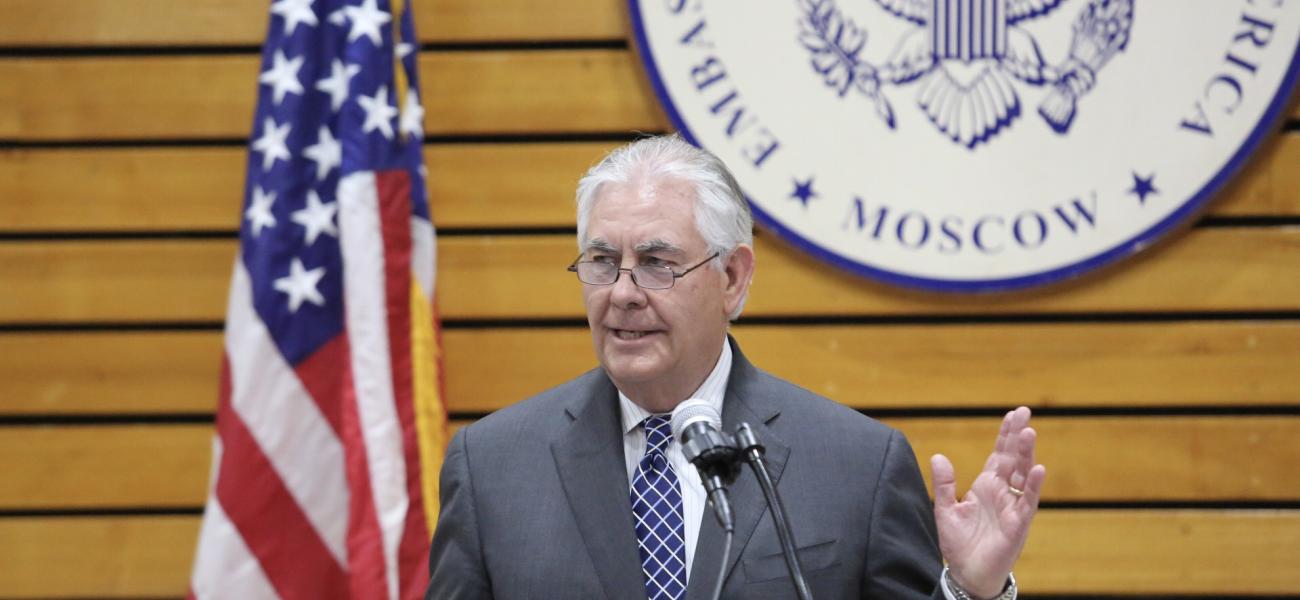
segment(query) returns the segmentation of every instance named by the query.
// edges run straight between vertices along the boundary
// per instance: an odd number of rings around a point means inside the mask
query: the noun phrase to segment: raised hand
[[[956,497],[956,474],[948,457],[938,454],[930,458],[935,497],[935,515],[941,551],[949,566],[951,578],[971,595],[991,599],[1000,593],[1026,542],[1031,522],[1037,510],[1047,468],[1034,462],[1036,432],[1028,426],[1031,414],[1027,407],[1021,407],[1005,415],[994,448],[983,469],[959,503]]]

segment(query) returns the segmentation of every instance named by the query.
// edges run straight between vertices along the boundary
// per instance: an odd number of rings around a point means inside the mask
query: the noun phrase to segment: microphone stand
[[[804,600],[814,600],[804,576],[793,540],[790,524],[779,495],[772,481],[763,457],[766,448],[758,441],[749,424],[742,422],[737,429],[736,438],[741,454],[753,471],[764,494],[775,525],[786,563],[799,599]]]
[[[682,448],[685,458],[698,469],[707,492],[708,501],[725,535],[724,546],[718,574],[711,598],[719,600],[734,535],[734,517],[725,485],[733,482],[739,473],[739,451],[733,438],[715,429],[708,429],[697,433],[682,441]]]

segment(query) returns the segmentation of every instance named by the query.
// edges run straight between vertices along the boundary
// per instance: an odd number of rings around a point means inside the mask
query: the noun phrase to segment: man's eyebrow
[[[681,254],[683,253],[682,249],[674,244],[660,238],[655,238],[638,244],[634,249],[638,254],[647,254],[659,252],[665,252]]]
[[[586,245],[588,251],[597,251],[615,253],[617,250],[612,244],[605,240],[600,238],[595,238],[588,241]]]

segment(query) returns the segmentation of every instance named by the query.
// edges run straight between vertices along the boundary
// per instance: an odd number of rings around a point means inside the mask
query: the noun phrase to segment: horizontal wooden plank
[[[1293,567],[1300,559],[1300,511],[1117,510],[1113,511],[1045,510],[1038,516],[1030,540],[1015,571],[1024,594],[1118,594],[1145,597],[1161,594],[1235,595],[1244,594],[1290,594],[1300,586],[1300,571]],[[107,598],[184,596],[200,523],[198,516],[128,517],[0,519],[0,550],[0,587],[8,598],[96,597]]]
[[[987,314],[1078,312],[1297,310],[1300,298],[1300,227],[1222,228],[1194,230],[1121,266],[1068,285],[1017,295],[958,297],[904,293],[844,274],[766,238],[757,239],[758,273],[745,314],[767,316],[824,315]],[[25,241],[0,243],[0,279],[8,287],[0,299],[0,323],[115,321],[211,321],[223,318],[234,240],[144,240],[140,241]],[[569,235],[488,236],[450,236],[439,241],[439,295],[444,319],[581,318],[580,286],[562,267],[573,259],[576,245]]]
[[[7,566],[0,570],[0,589],[6,598],[180,598],[186,596],[201,519],[193,516],[63,517],[0,518],[0,562]]]
[[[760,366],[812,390],[860,409],[1029,406],[1039,407],[1230,406],[1293,405],[1300,401],[1300,378],[1294,377],[1296,356],[1300,356],[1300,324],[1259,322],[931,325],[837,325],[817,326],[739,325],[732,329],[748,356]],[[214,410],[221,343],[220,332],[49,332],[0,334],[0,414],[88,414],[210,413]],[[493,411],[568,379],[596,365],[586,328],[566,328],[449,329],[443,332],[447,393],[452,412],[479,413]]]
[[[0,139],[33,140],[128,140],[250,137],[260,58],[252,55],[215,56],[188,56],[0,59],[0,80],[11,82],[0,106]],[[427,131],[436,135],[661,130],[668,126],[626,50],[569,50],[549,51],[430,52],[420,57]]]
[[[23,140],[127,140],[248,137],[259,64],[256,55],[82,58],[24,58],[0,60],[0,80],[12,81],[0,107],[0,138]],[[439,135],[660,130],[669,128],[630,52],[623,50],[567,50],[549,51],[430,52],[422,56],[421,77],[425,84],[426,131]]]
[[[0,149],[0,232],[232,230],[239,226],[246,151],[242,148],[95,148],[87,149]],[[476,144],[430,145],[425,152],[429,172],[428,185],[437,227],[574,226],[573,196],[576,179],[614,145],[609,143],[565,143],[561,144]]]
[[[0,149],[0,232],[75,231],[160,231],[233,230],[239,227],[247,152],[242,148],[87,148],[79,149]]]
[[[1039,460],[1048,466],[1050,475],[1043,497],[1049,501],[1294,501],[1300,499],[1300,480],[1292,475],[1300,458],[1300,418],[1281,416],[1239,417],[1125,417],[1038,417],[1034,423],[1040,434]],[[17,426],[0,428],[0,449],[9,459],[0,464],[0,509],[172,507],[202,505],[208,480],[211,427],[206,425],[79,425],[71,426]],[[952,458],[963,487],[976,475],[992,447],[999,419],[982,418],[891,418],[884,421],[907,434],[928,477],[928,457],[941,452]]]
[[[1260,150],[1237,178],[1221,192],[1209,208],[1209,213],[1218,216],[1300,216],[1300,135],[1292,132],[1276,136]]]
[[[0,414],[90,414],[211,413],[216,410],[218,377],[222,351],[221,332],[80,332],[0,333]]]
[[[427,53],[421,57],[421,80],[425,94],[426,131],[432,135],[571,132],[642,131],[668,130],[669,126],[639,68],[626,50],[570,50],[546,52],[512,51],[469,53]]]
[[[1300,398],[1300,378],[1294,377],[1296,358],[1300,356],[1300,325],[1276,323],[1191,323],[895,326],[760,326],[739,324],[733,330],[747,356],[760,366],[816,392],[858,408],[987,407],[1022,405],[1055,407],[1237,405],[1295,404]],[[447,330],[443,333],[448,391],[453,410],[487,412],[572,378],[596,365],[587,329],[542,329]]]
[[[426,148],[426,163],[429,169],[428,184],[435,226],[456,228],[549,227],[575,227],[575,196],[577,180],[619,143],[597,143],[432,145]]]
[[[0,139],[44,141],[113,139],[130,140],[249,137],[260,58],[250,55],[29,58],[0,59],[0,80],[13,83],[0,90]],[[427,133],[442,135],[471,134],[657,131],[670,128],[630,50],[601,50],[426,52],[421,58]]]
[[[213,427],[209,425],[113,425],[15,426],[0,428],[0,447],[9,459],[0,469],[7,481],[0,494],[0,507],[16,509],[63,508],[173,507],[201,505],[206,497],[210,467]]]
[[[1025,594],[1074,593],[1133,594],[1147,599],[1160,594],[1234,595],[1239,594],[1292,594],[1300,583],[1300,571],[1292,567],[1300,556],[1300,514],[1293,511],[1059,511],[1045,511],[1037,518],[1029,542],[1015,571]]]
[[[757,273],[746,309],[748,315],[774,316],[819,315],[886,315],[952,313],[969,314],[1071,312],[1250,310],[1293,310],[1300,305],[1300,278],[1292,276],[1300,269],[1300,227],[1263,229],[1231,228],[1190,231],[1165,245],[1110,271],[1068,285],[1017,295],[959,297],[905,293],[844,274],[768,238],[757,239]],[[571,261],[577,247],[569,236],[506,236],[450,239],[439,259],[445,283],[439,290],[445,316],[453,318],[581,317],[578,284],[566,285],[562,266]]]
[[[238,226],[246,154],[243,148],[94,148],[86,149],[0,149],[0,232],[229,230]],[[579,175],[617,144],[600,142],[537,144],[432,144],[425,151],[435,225],[445,228],[566,227],[574,226],[574,186]],[[1208,210],[1214,216],[1300,216],[1300,134],[1281,135]]]
[[[0,46],[46,47],[51,46],[136,46],[250,45],[261,44],[267,29],[269,3],[264,0],[188,0],[182,3],[169,0],[5,0],[6,18],[0,25]],[[414,2],[416,28],[422,42],[440,42],[616,39],[624,36],[624,11],[617,0],[427,0]]]
[[[0,298],[0,321],[19,322],[63,321],[68,320],[149,321],[219,320],[224,318],[230,275],[236,253],[236,242],[224,240],[165,240],[144,242],[129,241],[44,243],[38,242],[11,242],[0,245],[0,281],[5,281],[6,291]]]
[[[1290,500],[1300,498],[1300,482],[1284,483],[1284,479],[1294,479],[1294,463],[1300,459],[1300,442],[1293,436],[1300,431],[1299,417],[1037,417],[1032,420],[1039,436],[1037,459],[1049,469],[1043,497],[1048,501]],[[952,459],[963,490],[982,468],[997,434],[998,418],[900,418],[883,420],[907,435],[929,482],[929,457],[940,452]]]

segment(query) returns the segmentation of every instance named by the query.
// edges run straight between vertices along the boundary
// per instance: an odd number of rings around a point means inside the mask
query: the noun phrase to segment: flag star
[[[285,123],[285,125],[276,125],[276,120],[267,116],[261,124],[261,137],[253,141],[252,146],[253,152],[261,152],[261,170],[269,171],[276,162],[276,158],[282,158],[287,161],[290,157],[289,152],[289,144],[284,143],[289,137],[289,131],[292,127],[292,123]]]
[[[300,258],[294,258],[291,264],[289,275],[275,280],[273,284],[275,290],[288,294],[289,310],[295,314],[305,300],[317,306],[324,306],[326,300],[316,288],[326,271],[325,267],[306,270]]]
[[[416,90],[408,90],[405,104],[400,119],[400,131],[414,137],[421,137],[423,133],[423,124],[424,110],[419,100]]]
[[[291,157],[286,141],[291,129],[291,122],[283,125],[277,125],[272,117],[268,117],[264,119],[262,136],[253,142],[253,151],[263,152],[263,171],[269,171],[277,158],[288,161]]]
[[[317,82],[315,88],[320,91],[328,93],[331,98],[331,107],[333,111],[337,112],[345,101],[349,92],[350,79],[360,71],[360,65],[346,65],[336,58],[332,63],[330,76]]]
[[[291,220],[303,226],[306,230],[305,237],[306,245],[310,247],[322,232],[336,238],[339,234],[333,220],[338,208],[337,203],[322,203],[319,196],[315,190],[310,190],[307,195],[307,204],[306,208],[291,213]]]
[[[297,26],[302,23],[312,26],[318,25],[318,19],[311,6],[315,0],[278,0],[271,5],[271,12],[284,18],[284,35],[292,35]]]
[[[327,21],[336,26],[342,26],[346,24],[346,16],[343,7],[330,13],[327,17]]]
[[[302,155],[316,163],[317,179],[324,180],[330,170],[341,165],[341,155],[342,147],[340,142],[333,137],[328,127],[323,125],[319,129],[319,136],[318,141],[315,145],[304,147]]]
[[[381,85],[373,97],[369,97],[362,95],[358,97],[358,102],[366,112],[365,121],[363,125],[363,133],[368,133],[377,129],[388,139],[393,138],[393,132],[391,120],[399,112],[396,108],[388,103],[388,93],[386,85]]]
[[[385,11],[379,9],[375,0],[365,0],[361,6],[347,6],[342,9],[351,21],[351,28],[347,38],[347,42],[352,42],[364,35],[369,38],[376,47],[381,45],[380,25],[384,25],[391,21],[391,16]]]
[[[298,73],[304,62],[303,55],[289,61],[282,51],[277,51],[273,58],[273,66],[268,70],[262,73],[259,79],[260,83],[272,85],[274,94],[274,102],[277,106],[287,93],[303,94],[303,88],[298,78]]]
[[[410,55],[415,48],[413,44],[403,42],[396,45],[395,50],[395,56],[399,61]]]
[[[252,202],[244,214],[249,221],[252,228],[252,234],[254,238],[258,237],[262,229],[266,227],[274,227],[277,223],[276,218],[270,210],[276,198],[276,193],[267,193],[259,186],[254,189]]]

